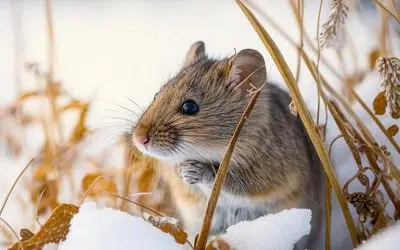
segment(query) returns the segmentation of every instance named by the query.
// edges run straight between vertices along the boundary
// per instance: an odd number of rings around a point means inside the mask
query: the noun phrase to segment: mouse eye
[[[191,100],[186,100],[182,105],[181,109],[183,114],[192,115],[194,115],[198,113],[199,111],[199,107],[197,103],[195,101]]]

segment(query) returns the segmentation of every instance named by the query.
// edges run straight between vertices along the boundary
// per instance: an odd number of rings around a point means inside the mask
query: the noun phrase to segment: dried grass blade
[[[209,199],[207,209],[204,218],[202,228],[195,246],[195,250],[200,250],[205,249],[212,220],[216,205],[227,174],[228,173],[229,163],[237,140],[241,130],[244,124],[251,112],[254,106],[262,88],[261,88],[256,91],[248,104],[245,111],[236,127],[227,149],[216,176],[211,195]]]
[[[258,21],[252,13],[240,0],[236,0],[237,3],[250,22],[264,44],[270,54],[283,77],[290,91],[293,101],[302,120],[313,144],[316,150],[331,184],[334,190],[343,212],[346,222],[349,231],[352,239],[353,245],[357,246],[359,243],[357,231],[353,220],[345,197],[344,196],[334,172],[333,167],[330,161],[322,140],[316,130],[312,119],[304,102],[294,78],[287,64],[276,45],[270,36]]]
[[[393,13],[383,4],[378,0],[375,0],[375,3],[386,12],[391,16],[399,23],[400,23],[400,17],[399,17]]]
[[[325,197],[325,250],[330,250],[331,248],[331,188],[332,190],[328,177],[326,177]]]
[[[2,213],[9,198],[17,183],[23,174],[33,162],[34,160],[35,159],[31,159],[28,163],[23,169],[18,176],[14,182],[11,188],[7,194],[7,195],[3,204],[0,210],[0,217]]]

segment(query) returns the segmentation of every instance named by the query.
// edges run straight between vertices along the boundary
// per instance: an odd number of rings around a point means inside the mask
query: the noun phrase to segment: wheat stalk
[[[326,48],[333,47],[339,49],[344,46],[345,38],[344,24],[349,8],[345,5],[343,0],[333,0],[331,4],[331,10],[327,20],[322,26],[323,30],[320,35],[321,35],[319,40],[321,48]]]
[[[395,57],[381,57],[378,61],[377,66],[378,70],[381,74],[383,76],[383,80],[381,82],[381,86],[383,87],[390,111],[393,118],[400,118],[400,60]]]

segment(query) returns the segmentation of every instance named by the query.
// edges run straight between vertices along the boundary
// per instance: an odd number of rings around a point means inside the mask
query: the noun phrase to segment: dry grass
[[[336,48],[339,60],[343,60],[340,50],[342,43],[340,38],[344,30],[348,9],[342,1],[333,0],[331,13],[322,26],[322,33],[316,44],[305,31],[303,26],[304,0],[288,0],[298,25],[301,39],[297,43],[264,12],[253,3],[236,0],[239,6],[250,22],[273,59],[290,91],[293,100],[291,108],[302,120],[323,164],[328,184],[326,190],[326,249],[330,249],[331,223],[331,209],[330,196],[332,187],[341,207],[354,247],[400,218],[400,169],[391,161],[391,156],[399,157],[400,149],[395,137],[399,130],[396,124],[400,111],[400,62],[397,55],[392,55],[389,43],[388,17],[400,21],[397,6],[388,7],[378,0],[374,1],[381,10],[381,28],[379,35],[380,46],[368,54],[370,68],[361,70],[357,65],[355,73],[346,72],[344,68],[340,72],[333,67],[321,49],[332,46]],[[87,126],[87,115],[91,107],[89,102],[75,98],[65,91],[61,82],[54,79],[54,29],[52,19],[51,0],[46,0],[46,14],[49,48],[48,55],[49,67],[45,72],[35,63],[28,63],[26,69],[36,77],[38,85],[36,90],[21,93],[16,100],[5,107],[0,107],[0,121],[11,121],[19,132],[29,129],[33,123],[42,127],[44,143],[37,157],[27,165],[15,181],[0,211],[1,231],[11,249],[41,249],[45,243],[61,241],[69,230],[60,226],[68,223],[73,214],[77,212],[81,203],[88,198],[105,203],[109,206],[141,216],[162,230],[173,235],[178,243],[192,245],[187,239],[187,235],[178,225],[159,218],[175,214],[170,206],[157,171],[157,161],[142,155],[130,146],[123,136],[113,145],[95,156],[86,155],[81,149],[94,131]],[[313,120],[297,86],[302,62],[314,78],[321,105],[341,132],[332,141],[326,141],[325,134],[327,120],[322,124]],[[195,249],[205,249],[210,225],[229,164],[229,160],[241,127],[255,102],[258,92],[254,92],[253,98],[238,124],[216,178],[202,228],[195,245]],[[344,140],[357,166],[356,173],[342,185],[337,178],[330,157],[331,150],[338,140]],[[19,237],[14,229],[1,216],[9,198],[20,199],[22,208],[36,211],[36,217],[26,222],[27,228],[22,229]],[[298,52],[297,66],[295,70],[290,69],[275,42],[247,5],[275,29],[279,31]],[[379,71],[382,75],[382,92],[376,93],[375,100],[363,100],[353,88],[362,81],[364,75],[373,71]],[[357,102],[370,116],[397,152],[388,152],[386,146],[378,144],[375,136],[352,108],[351,102]],[[6,141],[15,158],[24,153],[24,146],[20,139],[7,131],[0,131],[0,137]],[[334,76],[343,83],[348,94],[345,98],[333,88],[319,70],[320,64],[331,70]],[[116,148],[124,151],[124,165],[121,169],[106,165],[104,155],[111,154]],[[60,119],[68,112],[76,112],[79,117],[73,127],[71,134],[67,135]],[[44,100],[43,109],[33,113],[26,113],[24,107],[26,102],[33,99]],[[29,197],[28,203],[12,193],[14,186],[24,184]],[[68,183],[72,198],[67,205],[60,198],[63,183]],[[379,117],[388,112],[392,118],[393,125],[386,129]],[[318,56],[315,63],[304,49],[305,44]],[[352,182],[358,182],[364,187],[364,191],[352,191]],[[87,166],[81,179],[76,177],[76,172],[82,165]],[[350,214],[349,205],[354,207],[358,215],[356,221]],[[152,195],[139,195],[133,201],[131,193],[148,193]],[[51,214],[42,226],[39,222],[40,218],[46,217]],[[68,100],[67,104],[61,104],[60,99]],[[393,207],[394,213],[390,214],[389,206]],[[219,242],[228,249],[227,242]],[[207,249],[213,249],[210,244]]]

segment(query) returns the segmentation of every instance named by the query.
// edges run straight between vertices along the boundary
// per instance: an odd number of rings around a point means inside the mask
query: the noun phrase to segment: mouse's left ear
[[[203,41],[198,41],[191,45],[191,46],[189,50],[186,55],[184,66],[186,67],[189,66],[198,60],[203,57],[205,57],[205,45]]]
[[[227,88],[231,90],[236,89],[240,90],[243,96],[248,95],[250,92],[263,86],[266,81],[266,75],[265,62],[263,57],[258,51],[251,49],[244,49],[230,59],[230,69],[227,84]]]

